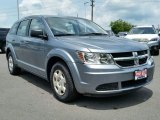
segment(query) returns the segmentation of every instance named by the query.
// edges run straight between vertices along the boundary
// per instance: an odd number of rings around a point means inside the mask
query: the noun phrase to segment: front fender
[[[46,71],[47,69],[47,65],[49,60],[53,57],[58,57],[64,60],[66,63],[69,69],[73,79],[73,81],[78,92],[79,91],[80,91],[79,83],[82,82],[80,76],[79,71],[76,64],[76,60],[74,60],[70,53],[69,53],[66,51],[62,49],[54,49],[52,50],[48,53],[45,65],[46,65]]]
[[[75,62],[72,56],[66,51],[62,49],[54,49],[50,51],[47,56],[45,64],[46,66],[50,58],[54,57],[58,57],[62,59],[66,62]]]

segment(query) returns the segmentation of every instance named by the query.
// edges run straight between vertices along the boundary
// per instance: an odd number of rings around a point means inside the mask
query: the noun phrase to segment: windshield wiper
[[[109,34],[101,33],[88,33],[84,34],[79,34],[83,36],[88,35],[107,35]]]
[[[56,34],[53,36],[75,36],[75,34]]]

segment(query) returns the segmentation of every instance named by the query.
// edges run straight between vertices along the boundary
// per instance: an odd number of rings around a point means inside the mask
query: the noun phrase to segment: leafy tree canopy
[[[123,20],[119,19],[120,20],[112,21],[111,20],[110,26],[112,30],[115,34],[118,34],[120,32],[127,32],[134,26],[132,24]]]

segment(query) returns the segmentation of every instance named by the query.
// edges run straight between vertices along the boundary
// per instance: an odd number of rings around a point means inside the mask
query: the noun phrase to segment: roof
[[[76,17],[70,16],[65,16],[51,15],[30,15],[32,16],[27,16],[19,20],[20,21],[24,20],[24,19],[37,17],[41,18],[42,17],[46,18],[49,17],[56,17],[65,18],[78,19],[85,19],[83,18]]]

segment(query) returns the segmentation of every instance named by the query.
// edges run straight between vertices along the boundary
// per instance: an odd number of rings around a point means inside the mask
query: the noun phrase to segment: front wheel
[[[77,92],[75,88],[74,84],[72,80],[72,78],[66,65],[62,62],[57,62],[59,63],[54,64],[51,71],[50,77],[50,81],[53,92],[53,95],[59,100],[63,102],[69,102],[75,99],[77,95]]]
[[[7,60],[8,58],[8,67],[10,74],[15,75],[19,74],[21,70],[20,68],[16,66],[15,62],[11,53],[11,51],[8,55]]]

